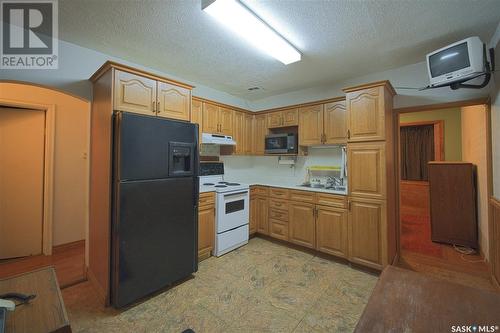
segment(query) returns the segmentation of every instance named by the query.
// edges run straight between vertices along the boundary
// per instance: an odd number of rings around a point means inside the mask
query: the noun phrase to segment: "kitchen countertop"
[[[318,188],[313,188],[305,187],[298,185],[282,184],[263,181],[255,181],[253,182],[241,182],[247,184],[251,186],[257,186],[255,185],[273,187],[291,189],[296,190],[300,190],[314,192],[333,194],[340,195],[348,195],[341,191],[330,190],[326,189]],[[215,188],[208,186],[200,186],[200,193],[213,192]]]

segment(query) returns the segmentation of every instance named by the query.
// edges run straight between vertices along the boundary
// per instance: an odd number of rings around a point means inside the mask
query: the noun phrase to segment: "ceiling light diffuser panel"
[[[251,44],[263,52],[270,55],[280,61],[285,65],[296,62],[301,60],[301,54],[286,40],[273,29],[238,0],[210,0],[206,1],[202,0],[202,9]]]

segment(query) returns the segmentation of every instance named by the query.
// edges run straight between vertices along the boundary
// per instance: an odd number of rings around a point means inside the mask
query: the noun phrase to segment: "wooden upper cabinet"
[[[283,122],[282,120],[283,126],[297,126],[298,124],[299,119],[298,118],[298,108],[292,108],[294,109],[290,109],[282,111],[282,116]]]
[[[188,121],[190,120],[191,98],[191,90],[164,82],[158,82],[158,100],[157,115],[168,118]]]
[[[387,264],[383,258],[386,248],[387,239],[384,237],[386,221],[386,205],[384,200],[376,200],[356,198],[350,198],[350,206],[348,227],[349,241],[349,260],[356,263],[377,269],[380,269]]]
[[[268,128],[277,128],[282,126],[282,113],[280,112],[274,112],[267,114],[268,126]]]
[[[317,206],[316,229],[316,249],[322,252],[345,258],[348,258],[348,237],[347,210],[322,206]]]
[[[382,199],[386,197],[386,169],[385,146],[385,142],[369,142],[365,143],[350,143],[347,145],[348,177],[348,183],[349,195],[360,197]]]
[[[254,143],[253,138],[254,116],[250,114],[245,114],[244,117],[244,149],[243,149],[245,154],[252,154],[254,150],[253,147]]]
[[[214,104],[204,102],[203,104],[202,123],[203,132],[206,133],[218,133],[219,123],[218,119],[219,115],[219,106],[218,106]]]
[[[339,144],[347,142],[347,126],[346,112],[345,101],[336,102],[328,103],[324,105],[324,144]]]
[[[267,134],[268,129],[267,126],[266,120],[266,116],[265,114],[263,115],[256,115],[255,118],[254,124],[255,128],[254,133],[254,149],[256,154],[264,154],[265,150],[265,137]]]
[[[199,140],[200,144],[201,142],[202,128],[202,107],[203,103],[201,101],[192,99],[192,102],[190,118],[191,123],[193,123],[198,124],[199,128],[198,132]]]
[[[322,143],[323,127],[323,104],[310,106],[299,108],[299,145],[305,146],[312,145],[318,145]]]
[[[149,115],[156,115],[156,93],[157,89],[156,86],[157,81],[155,80],[119,70],[115,70],[114,85],[114,110],[126,111],[131,112]]]
[[[233,138],[236,142],[235,153],[238,154],[244,154],[245,152],[246,139],[245,132],[245,115],[241,112],[235,111],[233,114],[233,124],[232,128],[233,134]]]
[[[220,107],[219,114],[219,133],[230,136],[233,135],[233,110],[228,108]]]
[[[297,202],[289,205],[289,241],[296,244],[310,248],[315,248],[315,204],[299,203]]]
[[[347,118],[348,142],[373,141],[378,141],[385,140],[385,118],[386,108],[390,109],[393,105],[386,105],[387,94],[392,93],[382,85],[359,90],[351,91],[347,92],[346,96]]]

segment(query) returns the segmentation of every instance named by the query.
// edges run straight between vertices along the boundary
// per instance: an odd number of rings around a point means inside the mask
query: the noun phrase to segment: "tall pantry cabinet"
[[[388,81],[382,81],[344,89],[346,96],[347,122],[348,200],[348,223],[349,255],[350,261],[379,270],[392,263],[396,254],[396,221],[397,215],[395,203],[398,199],[396,195],[396,177],[397,173],[394,167],[395,145],[397,138],[393,137],[395,122],[392,110],[393,104],[394,89]]]

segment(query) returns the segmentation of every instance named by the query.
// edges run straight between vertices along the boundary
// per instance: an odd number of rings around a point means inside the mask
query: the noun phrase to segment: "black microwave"
[[[297,135],[293,133],[284,133],[282,134],[274,134],[266,135],[265,140],[265,154],[295,154],[298,152],[297,143]]]

